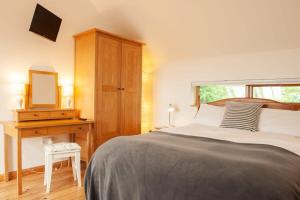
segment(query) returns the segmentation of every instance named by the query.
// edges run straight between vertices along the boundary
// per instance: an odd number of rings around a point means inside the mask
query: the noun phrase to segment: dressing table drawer
[[[16,115],[16,121],[21,121],[19,122],[26,121],[36,121],[41,120],[60,119],[71,119],[75,118],[78,112],[76,110],[72,109],[57,109],[55,110],[17,110]]]
[[[66,111],[60,110],[62,111],[55,111],[51,112],[51,118],[54,119],[60,119],[71,118],[75,118],[75,111]]]
[[[71,133],[68,126],[60,126],[58,127],[49,127],[48,130],[48,135],[54,135],[65,134],[69,134]]]
[[[79,134],[83,134],[87,132],[89,130],[89,126],[87,125],[80,125],[76,126],[72,126],[70,130],[71,133]]]
[[[32,129],[25,129],[21,130],[22,137],[37,137],[46,136],[47,134],[47,128],[36,128]]]
[[[78,134],[82,133],[86,133],[89,129],[88,125],[76,125],[78,126],[73,126],[70,128],[70,132],[73,133]]]
[[[46,112],[19,112],[18,115],[19,120],[17,121],[25,121],[36,120],[47,119],[48,117],[48,113]]]

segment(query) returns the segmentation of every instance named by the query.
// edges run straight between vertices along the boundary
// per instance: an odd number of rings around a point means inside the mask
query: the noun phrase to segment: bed
[[[228,101],[261,103],[265,108],[269,109],[263,116],[266,120],[260,122],[261,130],[271,130],[271,132],[252,132],[244,130],[225,128],[220,128],[212,123],[218,124],[217,120],[208,113],[204,119],[205,123],[194,121],[189,125],[164,129],[158,132],[136,136],[117,137],[99,147],[93,156],[86,171],[85,182],[86,199],[91,200],[196,200],[202,199],[207,200],[233,200],[237,199],[248,200],[277,200],[300,199],[300,139],[297,134],[300,130],[297,122],[300,111],[294,111],[300,108],[299,104],[286,104],[264,99],[228,99],[211,103],[211,105],[223,107]],[[281,121],[288,120],[286,127],[280,127],[276,120]],[[283,111],[274,118],[274,111]],[[286,134],[282,134],[283,130],[288,130]]]

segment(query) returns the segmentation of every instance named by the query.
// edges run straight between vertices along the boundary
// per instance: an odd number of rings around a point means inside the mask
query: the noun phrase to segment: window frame
[[[254,88],[259,87],[300,87],[300,83],[298,84],[246,84],[245,87],[245,97],[241,97],[244,98],[254,98]],[[201,103],[201,97],[200,99],[201,90],[201,86],[196,86],[195,89],[196,90],[195,95],[195,105],[193,105],[198,107],[196,108],[199,108]],[[295,104],[300,104],[300,102],[298,103],[282,102],[280,103]]]

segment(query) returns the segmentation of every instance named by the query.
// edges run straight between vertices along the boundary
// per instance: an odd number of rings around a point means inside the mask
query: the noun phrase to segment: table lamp
[[[68,86],[63,86],[63,92],[62,90],[63,96],[64,97],[66,98],[66,108],[69,108],[67,109],[71,108],[73,94],[74,88],[73,90],[73,85],[66,85]]]
[[[169,118],[169,126],[172,126],[171,121],[171,114],[175,111],[175,107],[171,104],[170,103],[168,108]]]
[[[15,85],[15,90],[17,97],[17,109],[22,109],[23,107],[23,98],[25,94],[25,85],[21,83]]]

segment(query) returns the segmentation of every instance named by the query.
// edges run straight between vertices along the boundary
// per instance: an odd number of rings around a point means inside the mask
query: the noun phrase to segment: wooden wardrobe
[[[93,29],[74,36],[75,40],[75,108],[80,110],[81,117],[95,120],[95,131],[96,135],[95,142],[96,147],[114,137],[124,135],[131,135],[140,134],[141,130],[141,101],[142,67],[142,43],[134,41],[97,29]]]

